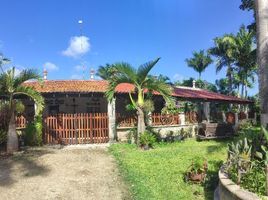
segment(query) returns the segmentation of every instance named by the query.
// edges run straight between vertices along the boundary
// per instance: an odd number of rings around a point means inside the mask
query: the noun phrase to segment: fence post
[[[109,141],[112,142],[117,139],[116,130],[116,109],[115,111],[116,99],[114,98],[109,102],[108,100],[107,112],[108,110],[108,119]]]
[[[181,125],[185,125],[185,113],[183,112],[181,113],[179,113],[179,117],[180,123]]]

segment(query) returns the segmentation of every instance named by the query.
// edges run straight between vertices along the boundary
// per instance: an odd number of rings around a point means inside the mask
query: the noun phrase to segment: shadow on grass
[[[207,172],[207,178],[204,184],[204,194],[205,200],[213,200],[214,196],[214,192],[218,185],[219,180],[218,176],[218,172],[220,168],[223,163],[222,161],[209,161],[209,166],[210,166]]]
[[[0,157],[0,187],[7,187],[24,178],[48,174],[50,170],[45,166],[39,163],[38,162],[38,158],[46,154],[51,154],[54,152],[53,151],[46,148],[30,148],[22,152],[17,153],[12,156],[8,156]]]

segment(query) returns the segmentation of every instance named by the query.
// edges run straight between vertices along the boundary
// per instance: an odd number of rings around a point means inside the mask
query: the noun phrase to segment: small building
[[[25,85],[32,87],[42,94],[45,100],[45,107],[43,112],[44,122],[44,143],[51,143],[72,144],[81,143],[101,143],[116,139],[121,140],[126,139],[127,131],[136,124],[136,117],[135,113],[126,111],[126,105],[130,103],[128,93],[133,91],[134,87],[130,84],[121,84],[116,88],[115,99],[111,102],[107,102],[105,96],[105,92],[108,86],[108,82],[104,80],[45,80],[41,83],[34,81],[26,82]],[[202,106],[201,112],[191,111],[184,113],[166,116],[162,115],[161,110],[166,105],[161,95],[155,94],[153,98],[155,109],[151,115],[148,123],[157,131],[162,134],[166,134],[171,131],[175,132],[183,128],[192,128],[205,119],[208,121],[215,117],[211,117],[210,114],[217,114],[212,109],[222,104],[248,104],[253,102],[243,99],[212,92],[194,87],[174,87],[173,95],[177,102],[190,102],[198,104]],[[34,115],[34,102],[28,99],[24,101],[26,106],[25,115],[26,119],[32,119]]]

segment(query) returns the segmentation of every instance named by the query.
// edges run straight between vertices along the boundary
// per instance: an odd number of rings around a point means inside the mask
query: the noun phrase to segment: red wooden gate
[[[80,113],[78,114],[60,114],[44,117],[44,128],[43,141],[48,144],[77,144],[98,143],[105,143],[109,141],[108,126],[108,118],[107,113]]]

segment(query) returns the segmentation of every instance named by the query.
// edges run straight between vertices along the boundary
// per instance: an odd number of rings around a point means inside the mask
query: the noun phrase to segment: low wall
[[[166,126],[168,125],[162,126],[152,126],[152,127],[154,131],[159,133],[162,137],[164,137],[170,133],[171,131],[175,134],[173,135],[178,135],[182,128],[183,129],[191,132],[190,134],[193,136],[195,136],[198,125],[199,124],[188,124],[186,125],[172,125]],[[127,139],[127,135],[130,129],[134,127],[118,127],[117,130],[117,137],[119,141],[126,141]]]
[[[219,176],[219,181],[218,194],[219,200],[261,200],[261,198],[255,194],[246,190],[242,189],[240,186],[236,185],[233,181],[228,178],[227,174],[223,172],[223,169],[221,169],[218,174]]]

